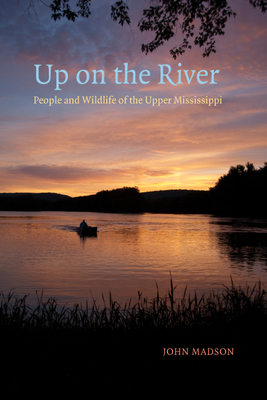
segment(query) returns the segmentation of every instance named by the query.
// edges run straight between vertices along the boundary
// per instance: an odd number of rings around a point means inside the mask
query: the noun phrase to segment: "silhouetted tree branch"
[[[235,17],[236,14],[229,4],[235,2],[232,0],[150,0],[148,8],[143,9],[143,15],[138,24],[140,32],[149,31],[154,33],[154,39],[146,44],[142,44],[141,50],[147,54],[152,52],[175,36],[180,28],[183,38],[181,44],[173,47],[170,51],[171,56],[175,59],[186,51],[186,49],[191,49],[192,45],[204,47],[203,57],[209,56],[212,52],[216,52],[215,44],[217,36],[224,35],[227,21],[231,17]],[[56,21],[64,17],[73,22],[79,17],[88,18],[91,14],[91,0],[76,0],[75,6],[70,6],[70,0],[53,0],[49,6],[51,9],[51,17]],[[116,21],[121,25],[130,24],[129,8],[125,1],[119,0],[114,3],[111,7],[111,18]],[[246,0],[255,8],[259,8],[261,12],[265,13],[267,9],[267,0]],[[34,0],[30,0],[29,8],[34,9]]]

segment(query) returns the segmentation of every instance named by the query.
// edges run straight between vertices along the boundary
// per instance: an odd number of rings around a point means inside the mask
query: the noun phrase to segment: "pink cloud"
[[[266,61],[265,43],[266,31],[266,17],[241,0],[234,3],[239,17],[228,24],[225,37],[218,37],[218,52],[206,60],[201,57],[202,49],[195,48],[176,61],[170,58],[169,49],[181,39],[180,34],[155,52],[146,56],[140,50],[141,43],[147,41],[134,24],[138,19],[144,3],[139,0],[132,9],[133,23],[131,28],[117,26],[109,17],[109,2],[93,3],[93,12],[91,19],[73,23],[62,21],[55,23],[50,18],[49,11],[36,2],[39,21],[32,15],[31,19],[24,13],[24,5],[20,1],[14,12],[14,2],[5,2],[1,10],[5,27],[1,30],[2,38],[1,47],[3,58],[0,68],[2,79],[0,150],[1,154],[0,175],[2,187],[7,189],[60,190],[67,194],[74,193],[88,194],[103,189],[132,184],[140,186],[143,190],[155,188],[208,188],[222,172],[226,173],[230,165],[249,161],[262,166],[266,145]],[[219,107],[175,105],[156,107],[147,104],[128,106],[93,106],[81,105],[50,107],[33,105],[33,96],[48,97],[55,95],[54,82],[48,85],[37,85],[34,67],[36,63],[45,65],[51,63],[54,69],[67,69],[70,79],[59,94],[63,97],[73,97],[87,95],[113,95],[118,98],[126,96],[166,98],[177,96],[223,96],[223,104]],[[173,80],[177,77],[176,69],[197,70],[220,70],[217,85],[199,85],[195,79],[190,85],[159,85],[159,64],[171,65]],[[114,70],[117,66],[121,68],[125,62],[138,73],[145,69],[151,70],[151,82],[147,85],[116,85],[114,81]],[[107,85],[78,85],[74,78],[80,69],[104,69]]]

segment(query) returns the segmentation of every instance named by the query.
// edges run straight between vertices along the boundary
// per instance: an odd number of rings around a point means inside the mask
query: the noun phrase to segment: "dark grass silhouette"
[[[0,316],[0,331],[2,348],[1,363],[1,387],[12,387],[12,392],[22,393],[24,389],[33,390],[33,383],[49,393],[73,394],[78,395],[97,387],[104,394],[110,393],[116,389],[126,393],[139,394],[141,382],[150,392],[165,388],[179,380],[187,380],[189,384],[193,377],[216,372],[217,379],[226,371],[233,373],[240,368],[261,365],[258,361],[267,356],[266,334],[267,330],[267,301],[266,292],[259,283],[253,287],[236,287],[233,282],[220,293],[211,292],[208,296],[187,295],[186,288],[181,300],[175,299],[175,288],[171,279],[168,294],[162,297],[157,289],[156,297],[149,301],[139,293],[139,301],[132,305],[130,301],[122,306],[112,299],[111,293],[108,306],[103,298],[103,305],[98,307],[94,300],[91,307],[87,304],[83,307],[76,304],[72,307],[60,306],[54,298],[44,300],[42,295],[38,297],[36,307],[27,306],[28,295],[20,298],[11,292],[6,296],[1,295]],[[188,349],[188,355],[178,356],[163,356],[164,348],[173,349]],[[233,349],[233,355],[207,355],[208,349]],[[192,355],[192,349],[204,350],[204,355]]]

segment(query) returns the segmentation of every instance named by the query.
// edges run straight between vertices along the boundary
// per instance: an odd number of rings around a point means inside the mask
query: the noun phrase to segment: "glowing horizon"
[[[88,20],[71,23],[67,21],[51,22],[48,8],[36,3],[38,20],[25,14],[22,4],[12,1],[2,5],[1,41],[1,68],[0,192],[53,192],[73,196],[94,194],[102,190],[110,190],[126,186],[137,186],[141,192],[157,190],[183,189],[208,190],[233,165],[251,163],[257,168],[262,166],[266,160],[267,140],[266,129],[267,91],[265,39],[267,31],[266,16],[242,1],[237,1],[234,7],[238,17],[228,22],[225,36],[217,38],[217,53],[202,59],[202,50],[197,48],[188,51],[180,58],[174,61],[169,54],[172,40],[153,53],[146,56],[140,49],[140,45],[145,39],[137,29],[116,25],[110,18],[108,1],[93,5],[92,14]],[[172,100],[160,106],[146,103],[145,98],[172,99],[180,98],[222,98],[222,104],[209,106],[204,104],[175,104]],[[170,64],[172,81],[177,81],[177,70],[188,71],[197,70],[190,84],[186,80],[186,75],[182,72],[183,83],[175,86],[168,82],[159,85],[159,65]],[[125,84],[116,84],[115,69],[123,70],[125,63],[136,72],[136,83]],[[80,99],[79,104],[34,104],[34,96],[41,98],[61,97],[65,99]],[[112,96],[117,99],[117,104],[85,104],[81,96]],[[200,70],[217,71],[216,84],[200,84],[195,76]],[[40,79],[46,81],[47,71],[43,68],[48,64],[53,64],[50,84],[39,84],[36,80],[35,65],[40,65]],[[55,69],[68,71],[68,81],[55,91]],[[101,70],[105,71],[105,84],[93,84],[92,70]],[[91,78],[87,84],[78,84],[76,78],[77,71],[88,70]],[[142,10],[142,1],[137,1],[129,6],[135,21]],[[126,97],[145,100],[140,104],[118,104],[118,99]],[[139,73],[145,70],[150,70],[150,76],[143,75],[144,82],[149,80],[149,84],[141,84]],[[117,81],[124,81],[125,77],[122,73]],[[81,73],[81,81],[86,78],[86,73]],[[181,38],[178,32],[177,41]]]

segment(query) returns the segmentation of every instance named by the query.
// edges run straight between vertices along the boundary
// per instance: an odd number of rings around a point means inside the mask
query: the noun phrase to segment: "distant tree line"
[[[50,203],[49,201],[36,198],[31,194],[20,194],[22,195],[12,196],[0,196],[0,210],[3,211],[41,211],[50,210]]]
[[[146,202],[145,206],[147,212],[180,213],[194,213],[211,214],[223,216],[243,217],[254,217],[267,218],[266,195],[267,197],[267,163],[264,163],[264,167],[256,169],[253,164],[248,162],[245,166],[239,165],[230,167],[228,173],[220,177],[215,186],[206,191],[189,191],[185,196],[151,200]]]
[[[158,198],[145,201],[145,212],[160,213],[192,213],[203,214],[210,213],[210,200],[209,191],[189,191],[183,196]]]
[[[0,196],[0,210],[5,211],[80,211],[122,213],[140,213],[144,211],[144,198],[137,187],[122,187],[124,188],[115,189],[110,191],[106,190],[98,192],[94,195],[64,198],[54,201],[50,201],[47,199],[43,199],[31,194],[27,194],[14,196]]]
[[[119,213],[140,213],[144,211],[144,198],[137,187],[122,187],[124,188],[115,189],[110,191],[106,190],[98,192],[94,195],[78,197],[72,199],[64,202],[62,205],[66,207],[66,209],[78,211],[104,212]]]
[[[267,163],[265,162],[263,167],[256,169],[253,164],[248,162],[245,166],[239,165],[230,168],[228,174],[221,176],[214,187],[210,189],[210,201],[212,213],[224,215],[235,216],[267,217],[266,199],[267,191]]]
[[[145,212],[158,213],[174,213],[211,214],[223,216],[243,217],[252,217],[267,218],[266,200],[267,188],[267,162],[257,170],[249,161],[245,166],[239,165],[230,167],[228,173],[220,177],[215,186],[206,191],[177,191],[177,195],[166,193],[166,198],[161,194],[158,198],[146,197],[141,193],[137,187],[125,187],[108,191],[108,190],[101,191],[93,195],[74,197],[75,198],[61,196],[60,200],[52,201],[29,194],[13,196],[0,196],[0,210],[5,211],[72,211],[95,212],[124,213],[141,213]]]

